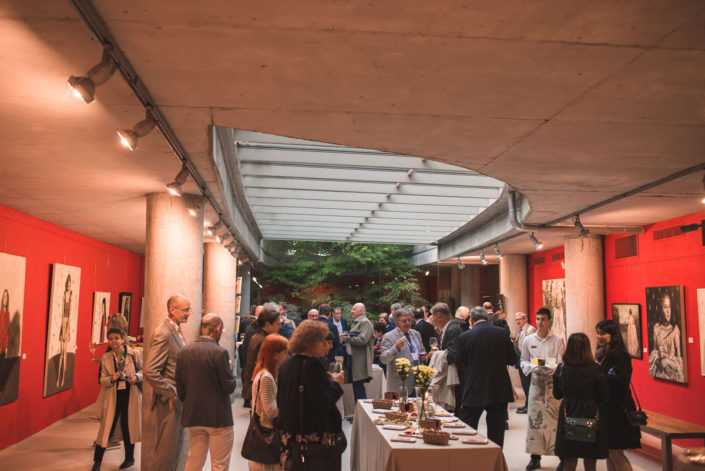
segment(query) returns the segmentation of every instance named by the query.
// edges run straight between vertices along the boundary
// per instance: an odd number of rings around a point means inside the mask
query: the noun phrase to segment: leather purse
[[[253,400],[250,420],[241,451],[241,455],[248,460],[264,464],[279,464],[281,453],[281,435],[279,430],[267,428],[261,425],[259,416],[256,412],[256,401],[259,396],[259,388],[261,380],[261,376],[257,383],[257,393]]]
[[[638,397],[632,383],[630,380],[630,385],[633,396],[636,400],[637,410],[627,410],[626,407],[624,411],[625,415],[625,419],[628,424],[633,427],[638,427],[647,425],[648,417],[646,413],[642,410],[639,402]]]
[[[599,409],[594,418],[576,417],[572,417],[566,416],[565,407],[563,410],[563,440],[586,443],[596,443],[597,441],[599,422]],[[564,369],[565,365],[561,364],[559,373],[563,391],[565,392],[564,377]]]

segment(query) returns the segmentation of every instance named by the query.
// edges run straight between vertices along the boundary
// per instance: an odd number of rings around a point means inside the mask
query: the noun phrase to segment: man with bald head
[[[168,316],[162,324],[157,327],[151,338],[142,376],[153,389],[153,398],[150,408],[156,418],[156,432],[154,437],[146,436],[143,442],[142,469],[148,471],[156,470],[161,471],[183,470],[185,465],[184,455],[182,451],[184,439],[181,421],[183,405],[177,396],[176,385],[176,372],[178,358],[186,343],[181,324],[187,322],[191,314],[191,306],[188,298],[180,294],[175,294],[168,299],[167,304]]]
[[[210,448],[212,471],[228,470],[233,442],[233,421],[230,397],[236,386],[236,380],[231,369],[227,350],[217,345],[224,330],[222,320],[218,315],[210,313],[203,316],[200,328],[200,337],[182,350],[177,364],[176,381],[178,396],[184,403],[182,425],[189,428],[190,447],[185,471],[202,470]]]
[[[313,308],[309,310],[307,314],[307,320],[317,320],[319,317],[319,312],[317,309]]]
[[[343,335],[341,339],[345,343],[350,346],[350,373],[355,401],[366,398],[365,382],[368,382],[372,378],[373,348],[375,340],[372,322],[367,318],[364,304],[360,303],[356,303],[352,309],[352,313],[353,322],[348,335]]]

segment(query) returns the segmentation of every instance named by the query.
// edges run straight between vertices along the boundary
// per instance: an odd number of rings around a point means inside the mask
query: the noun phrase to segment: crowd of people
[[[386,391],[397,392],[403,389],[414,395],[413,381],[407,380],[405,388],[395,366],[396,359],[407,358],[412,365],[429,364],[437,373],[432,382],[433,399],[475,429],[485,411],[488,438],[502,447],[508,422],[508,405],[515,397],[507,367],[518,368],[526,400],[515,412],[528,415],[525,451],[531,456],[526,470],[540,469],[542,455],[557,455],[560,459],[559,470],[575,470],[578,459],[582,459],[586,470],[595,470],[597,460],[606,459],[608,471],[632,469],[622,450],[639,447],[640,427],[628,424],[624,412],[636,410],[630,391],[631,360],[616,322],[605,319],[596,325],[597,350],[593,353],[586,333],[573,333],[567,341],[551,332],[551,311],[544,307],[535,312],[536,327],[529,324],[526,313],[515,313],[516,327],[512,336],[503,311],[494,312],[490,303],[470,308],[461,306],[454,314],[444,302],[430,308],[394,304],[372,324],[363,303],[353,304],[350,323],[339,309],[324,303],[309,311],[297,326],[284,303],[258,305],[240,324],[238,352],[245,407],[250,407],[259,429],[277,436],[275,457],[260,458],[247,436],[242,452],[252,470],[341,469],[341,456],[347,445],[337,404],[343,393],[343,382],[350,382],[355,400],[366,399],[365,385],[371,380],[373,362],[386,369]],[[167,302],[168,317],[153,333],[144,365],[141,352],[125,345],[125,332],[118,327],[108,330],[109,349],[101,358],[101,419],[94,455],[94,471],[99,469],[107,445],[119,423],[126,453],[120,470],[134,465],[134,444],[140,440],[142,379],[149,384],[151,391],[149,412],[156,430],[144,446],[151,456],[142,466],[147,470],[201,470],[210,450],[212,470],[228,470],[233,444],[233,421],[230,396],[237,386],[228,352],[218,344],[224,329],[221,317],[208,313],[201,318],[200,337],[188,345],[180,327],[191,315],[190,301],[182,295],[173,295]],[[575,418],[588,420],[590,439],[575,439]]]

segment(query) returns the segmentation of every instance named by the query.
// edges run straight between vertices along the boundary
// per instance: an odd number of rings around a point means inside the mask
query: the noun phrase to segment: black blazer
[[[487,322],[479,322],[471,329],[461,334],[457,340],[456,366],[464,371],[463,382],[462,407],[469,407],[484,406],[499,403],[513,402],[513,392],[507,366],[515,364],[517,359],[508,331]]]
[[[436,332],[432,324],[423,319],[422,319],[411,327],[419,332],[421,336],[424,347],[426,352],[430,352],[431,349],[429,341],[432,336],[438,338],[439,336]]]
[[[219,346],[213,339],[201,337],[195,341],[186,345],[180,353],[176,368],[176,384],[178,397],[183,403],[182,427],[196,426],[215,427],[233,426],[233,421],[230,397],[236,386],[236,380],[229,363],[229,356],[227,350]]]
[[[325,323],[328,327],[330,332],[333,336],[333,348],[329,350],[327,356],[328,362],[335,362],[335,355],[344,356],[344,348],[341,342],[339,337],[339,333],[337,328],[331,319],[322,316],[318,316],[317,320]]]
[[[462,328],[463,322],[459,319],[452,319],[449,323],[443,336],[440,346],[440,350],[447,350],[447,360],[448,364],[456,364],[457,341],[461,334],[466,330]],[[462,374],[460,370],[458,374]]]

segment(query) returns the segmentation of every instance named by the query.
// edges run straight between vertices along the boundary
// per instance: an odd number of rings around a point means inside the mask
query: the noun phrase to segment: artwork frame
[[[107,343],[107,335],[108,323],[110,316],[110,300],[111,294],[107,292],[94,291],[93,310],[93,315],[91,337],[91,343],[97,345]]]
[[[566,307],[566,301],[565,297],[566,289],[565,278],[557,279],[543,280],[542,285],[543,305],[551,311],[552,315],[551,332],[555,335],[561,337],[567,342]]]
[[[701,375],[705,376],[705,288],[698,288],[697,291],[697,303],[698,307],[699,329],[700,351],[701,371]]]
[[[26,274],[26,258],[5,253],[0,253],[0,406],[13,402],[19,398],[19,384],[21,360],[21,349],[23,314]]]
[[[81,268],[56,263],[52,265],[47,332],[43,397],[47,397],[73,387],[76,345],[80,292],[80,282]]]
[[[643,359],[643,349],[641,323],[641,305],[637,303],[612,303],[612,318],[618,325],[622,334],[624,343],[631,357],[637,359]]]
[[[681,284],[672,286],[646,287],[646,312],[649,359],[649,374],[655,378],[682,383],[688,383],[686,320],[684,288]]]
[[[130,292],[119,292],[119,313],[125,318],[127,327],[127,335],[129,335],[132,310],[132,302],[133,294]]]

